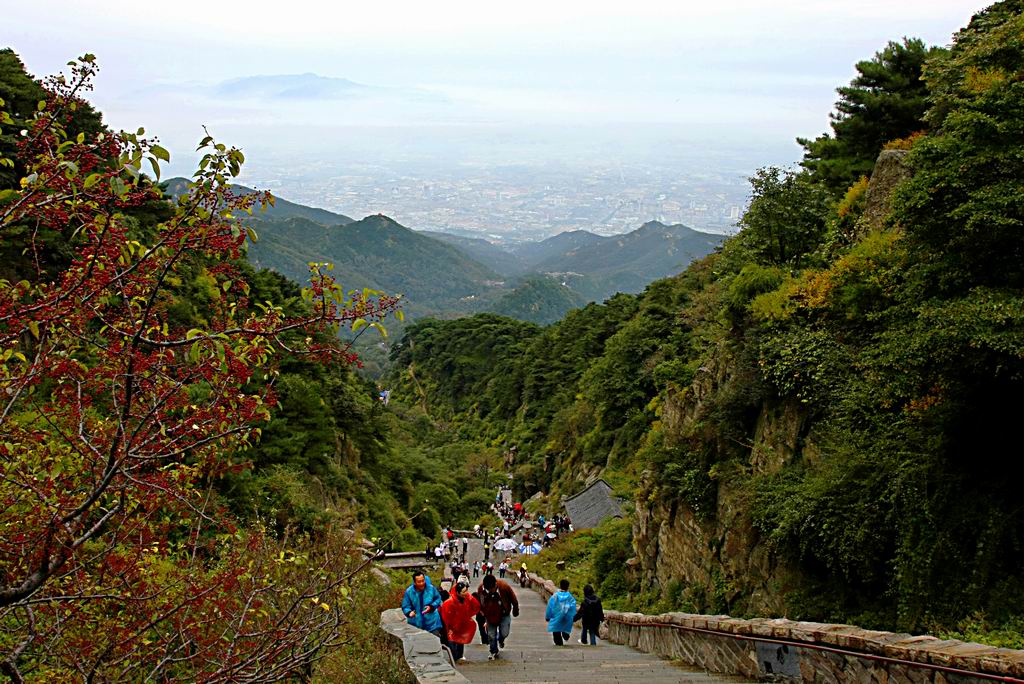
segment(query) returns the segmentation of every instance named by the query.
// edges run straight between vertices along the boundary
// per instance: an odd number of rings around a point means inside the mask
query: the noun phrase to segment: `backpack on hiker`
[[[505,607],[502,601],[499,591],[496,589],[492,591],[481,590],[481,611],[484,615],[486,622],[493,625],[500,624],[505,615]]]

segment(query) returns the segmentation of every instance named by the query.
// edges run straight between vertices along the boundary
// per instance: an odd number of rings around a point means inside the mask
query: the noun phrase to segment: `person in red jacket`
[[[442,605],[440,611],[446,630],[446,634],[453,658],[458,663],[466,662],[464,655],[465,645],[472,642],[476,631],[476,622],[475,617],[480,610],[480,605],[476,597],[469,593],[469,582],[461,577],[451,595]]]

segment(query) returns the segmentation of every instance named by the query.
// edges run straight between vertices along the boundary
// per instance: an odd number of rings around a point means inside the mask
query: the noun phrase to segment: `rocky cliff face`
[[[753,526],[751,516],[752,495],[745,474],[765,475],[778,472],[798,460],[815,463],[820,453],[815,441],[814,424],[806,407],[798,401],[772,399],[759,405],[757,418],[743,443],[718,443],[716,449],[721,453],[740,454],[742,472],[716,478],[718,503],[714,513],[701,520],[684,503],[668,501],[654,489],[648,477],[641,489],[647,496],[638,501],[634,523],[635,572],[639,572],[644,587],[664,590],[679,585],[697,609],[723,610],[735,615],[750,613],[786,615],[786,592],[801,586],[801,575],[772,551]],[[691,385],[682,391],[665,395],[661,415],[666,442],[684,440],[698,433],[716,434],[708,406],[728,390],[738,363],[724,346],[712,353],[699,369]],[[892,196],[897,186],[910,175],[904,151],[892,150],[881,153],[868,187],[864,212],[857,224],[861,234],[881,229],[891,209]]]
[[[868,233],[881,229],[892,208],[893,193],[899,184],[911,177],[911,170],[906,161],[908,150],[885,150],[877,158],[867,190],[865,200],[866,206],[857,226],[858,237],[862,237]]]
[[[725,611],[737,615],[747,613],[785,614],[785,594],[800,583],[798,574],[774,555],[752,524],[750,513],[750,493],[743,485],[743,478],[718,480],[717,509],[707,520],[700,520],[688,506],[678,502],[667,502],[656,496],[638,502],[634,522],[635,570],[641,574],[643,586],[665,590],[675,585],[683,588],[683,598],[689,598],[696,609]],[[749,470],[768,473],[777,471],[799,456],[806,443],[807,416],[798,403],[764,405],[757,420],[748,460]],[[711,361],[687,391],[667,396],[662,415],[666,429],[675,434],[685,434],[698,427],[705,403],[720,385],[729,381],[728,363]]]

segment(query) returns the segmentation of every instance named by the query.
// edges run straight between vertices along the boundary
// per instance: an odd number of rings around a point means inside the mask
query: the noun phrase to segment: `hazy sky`
[[[100,59],[101,71],[92,99],[116,128],[144,125],[187,158],[188,143],[202,137],[202,123],[229,142],[273,149],[272,139],[303,139],[302,130],[332,131],[361,126],[565,126],[627,129],[655,124],[688,132],[696,139],[790,145],[796,135],[812,136],[826,129],[835,88],[852,78],[854,61],[868,58],[889,40],[913,35],[943,46],[985,4],[960,0],[674,1],[621,0],[613,3],[569,0],[495,2],[313,2],[309,0],[228,2],[185,0],[162,4],[104,0],[93,1],[35,0],[4,7],[0,43],[14,48],[37,77],[57,71],[72,57],[91,51]],[[380,87],[373,95],[335,103],[255,98],[230,102],[210,89],[220,82],[245,76],[309,73]]]

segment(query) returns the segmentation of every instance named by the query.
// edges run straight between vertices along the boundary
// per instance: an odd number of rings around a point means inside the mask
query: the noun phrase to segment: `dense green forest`
[[[858,76],[840,91],[831,133],[807,141],[800,169],[761,168],[751,179],[752,200],[737,235],[675,276],[575,309],[551,324],[553,310],[579,304],[556,279],[527,277],[507,298],[508,311],[537,323],[488,313],[449,320],[419,319],[392,348],[391,405],[378,401],[378,386],[358,374],[347,357],[285,354],[269,372],[243,377],[235,409],[260,417],[258,432],[243,427],[208,464],[208,444],[182,450],[162,468],[138,466],[154,492],[174,473],[191,483],[183,500],[154,506],[122,495],[87,498],[101,529],[113,510],[157,540],[92,546],[75,580],[105,590],[123,580],[177,587],[233,572],[234,587],[266,572],[283,583],[305,581],[318,553],[352,571],[360,557],[332,553],[349,527],[392,546],[419,550],[441,525],[479,523],[496,486],[510,475],[518,497],[547,493],[538,505],[556,513],[560,499],[599,475],[631,501],[632,518],[584,533],[553,550],[593,575],[609,605],[813,618],[883,628],[954,633],[1020,646],[1024,625],[1024,511],[1020,504],[1015,426],[1024,387],[1024,72],[1024,2],[1005,0],[976,15],[947,51],[905,38],[855,66]],[[13,51],[0,50],[0,159],[0,178],[3,382],[11,384],[61,327],[18,322],[30,295],[66,300],[52,284],[84,263],[80,244],[95,226],[116,224],[126,237],[124,262],[141,261],[182,211],[195,210],[197,225],[210,218],[145,178],[133,164],[164,159],[168,153],[129,134],[119,141],[140,155],[118,157],[99,114],[82,101],[60,126],[51,155],[87,147],[101,185],[62,160],[59,175],[81,191],[66,200],[85,214],[106,200],[118,210],[84,223],[85,233],[6,219],[48,176],[29,164],[17,130],[46,130],[48,107],[61,100],[28,75]],[[184,416],[216,392],[209,378],[232,371],[236,350],[204,330],[223,317],[288,321],[316,315],[324,303],[285,275],[251,265],[262,244],[236,229],[218,237],[254,252],[199,250],[175,261],[145,311],[159,310],[159,321],[133,336],[185,367],[206,364],[167,419],[189,427]],[[100,677],[133,676],[145,668],[144,651],[161,636],[141,602],[91,603],[46,642],[20,641],[50,619],[44,609],[4,608],[0,648],[36,680],[72,671],[87,656]],[[5,409],[3,468],[29,466],[48,484],[90,479],[89,468],[66,465],[94,455],[63,446],[76,440],[60,421],[76,419],[81,440],[104,435],[123,395],[113,372],[110,396],[66,417],[38,405],[72,393],[52,376]],[[706,548],[693,549],[715,565],[709,577],[685,576],[668,555],[644,559],[645,545],[658,525],[677,535],[670,518],[707,534]],[[381,216],[338,225],[345,244],[332,244],[323,225],[322,257],[363,244],[367,275],[391,268],[385,237],[406,230]],[[197,185],[227,203],[226,177],[236,175],[241,153],[213,146]],[[3,524],[4,582],[19,581],[39,545]],[[736,528],[767,554],[765,585],[757,591],[731,561],[749,552],[729,536]],[[117,346],[98,345],[72,354],[80,387],[102,375],[101,358],[118,359]],[[338,325],[284,332],[285,347],[337,342]],[[309,260],[286,251],[296,234],[283,233],[273,266],[281,272]],[[125,292],[104,295],[95,306],[133,313],[140,301]],[[353,585],[367,599],[360,620],[391,599],[381,587]],[[76,336],[105,341],[116,326],[85,321]],[[135,619],[141,627],[91,643],[97,625],[127,625]],[[437,293],[460,300],[476,290],[444,280]],[[307,231],[315,219],[293,214],[272,221]],[[21,504],[26,488],[6,487],[3,500]],[[153,443],[168,439],[165,426],[151,427]],[[168,372],[151,348],[155,377]],[[477,280],[492,277],[489,268],[473,263]],[[316,616],[345,604],[335,604],[306,609]],[[62,660],[42,652],[55,643]]]
[[[904,38],[856,65],[857,77],[839,92],[831,133],[803,143],[806,153],[800,170],[761,168],[751,180],[752,200],[736,237],[677,276],[653,283],[641,295],[623,295],[573,311],[561,321],[543,328],[491,315],[414,324],[394,351],[396,393],[465,440],[516,451],[512,470],[517,493],[571,494],[598,473],[644,510],[681,510],[703,530],[722,529],[724,513],[740,511],[755,541],[795,574],[776,602],[786,615],[910,630],[1020,626],[1024,608],[1024,512],[1017,489],[1021,472],[1015,422],[1024,392],[1024,191],[1024,53],[1022,3],[1008,0],[977,14],[947,50]],[[702,586],[663,567],[645,574],[621,575],[603,588],[611,597],[646,596],[652,605],[743,614],[758,611],[742,577],[722,575]],[[634,554],[622,537],[619,564]]]
[[[452,445],[433,423],[379,403],[377,387],[356,372],[355,359],[336,342],[340,324],[315,324],[329,302],[352,323],[376,322],[392,305],[375,311],[373,295],[349,297],[319,277],[306,289],[276,272],[251,266],[244,249],[257,237],[230,218],[248,191],[232,191],[226,180],[237,174],[244,155],[208,139],[200,147],[208,151],[190,189],[160,187],[138,170],[147,159],[156,173],[169,152],[137,133],[112,133],[78,92],[97,70],[90,54],[73,63],[71,77],[36,81],[12,50],[0,50],[0,380],[6,398],[0,424],[0,495],[7,516],[0,524],[0,622],[3,675],[14,681],[55,681],[83,669],[99,679],[136,679],[140,672],[163,668],[167,677],[193,680],[230,667],[241,673],[253,665],[236,660],[240,651],[308,682],[315,659],[328,655],[322,675],[333,681],[358,681],[360,668],[378,668],[385,679],[397,666],[386,643],[372,634],[377,613],[397,598],[367,572],[351,529],[384,545],[420,548],[445,523],[469,524],[479,519],[498,476],[498,452]],[[254,610],[252,625],[290,614],[277,642],[249,642],[226,624]],[[196,639],[195,658],[165,659],[161,648],[179,648],[177,638]],[[275,324],[280,357],[274,364],[259,340]],[[168,621],[195,609],[217,618],[183,621],[168,631]],[[281,220],[302,220],[305,208],[285,205],[270,211],[299,213]],[[152,404],[140,411],[117,411],[136,397]],[[120,349],[121,335],[133,325],[133,351]],[[296,602],[311,590],[323,603]],[[357,610],[343,600],[354,593],[361,599]],[[370,648],[337,647],[357,639]],[[135,455],[167,441],[149,456]],[[25,588],[39,581],[23,605]]]
[[[417,546],[422,539],[407,523],[414,510],[412,497],[418,483],[442,479],[458,498],[492,484],[487,477],[478,482],[469,477],[450,478],[451,470],[463,467],[465,458],[433,452],[444,440],[432,423],[404,415],[401,409],[386,412],[378,400],[378,387],[344,363],[328,364],[286,358],[275,381],[279,401],[258,442],[239,456],[254,463],[254,468],[222,482],[223,493],[236,513],[242,516],[272,515],[282,529],[290,524],[313,530],[330,518],[369,525],[371,535],[386,538],[406,528],[406,542]],[[13,126],[2,131],[0,154],[11,155],[15,148],[15,134],[9,130],[25,124],[44,95],[43,87],[29,76],[17,56],[10,50],[0,51],[0,95],[13,118]],[[244,258],[232,261],[236,279],[247,283],[250,301],[271,301],[283,307],[286,314],[295,315],[309,308],[298,283],[272,270],[255,268]],[[171,325],[194,326],[209,317],[211,302],[209,264],[200,260],[186,269],[175,283],[175,300],[169,311]],[[27,240],[16,233],[3,241],[0,277],[13,281],[29,276],[35,265],[25,254]],[[54,273],[67,263],[68,251],[63,235],[42,233],[38,257],[45,268]],[[130,210],[129,217],[143,234],[169,214],[169,204],[152,202]],[[276,221],[303,221],[310,208],[280,202],[266,212]],[[76,132],[105,130],[98,113],[85,106],[76,115]],[[3,188],[16,187],[15,177],[24,170],[3,168]],[[372,217],[366,222],[383,221],[384,226],[371,226],[369,236],[353,231],[361,239],[372,242],[376,230],[385,232],[389,221]],[[166,189],[171,198],[188,193],[179,178]],[[434,526],[420,522],[418,526],[433,536]],[[454,506],[439,511],[445,518],[456,513]],[[251,249],[266,251],[259,239]],[[363,338],[381,337],[371,330]],[[384,260],[387,253],[385,244],[379,248]]]

